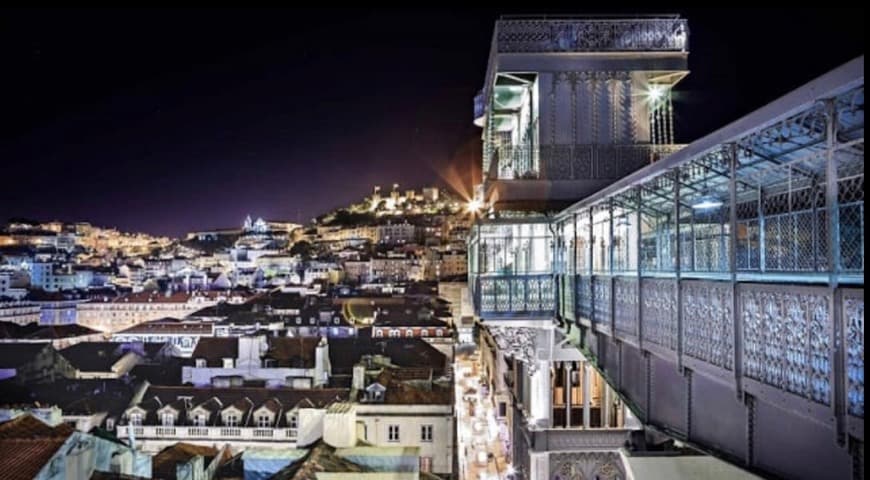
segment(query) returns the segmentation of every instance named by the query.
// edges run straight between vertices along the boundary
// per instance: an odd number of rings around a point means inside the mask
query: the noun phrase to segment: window
[[[388,425],[388,442],[400,442],[400,436],[399,425]]]
[[[420,457],[420,471],[423,472],[431,472],[432,462],[432,458],[430,457]]]
[[[114,430],[115,424],[115,419],[111,418],[110,418],[106,420],[106,429],[110,431],[113,430]]]
[[[169,426],[173,426],[175,422],[175,418],[174,414],[170,413],[164,413],[162,414],[161,415],[161,422],[162,426],[168,427]]]
[[[230,427],[234,427],[238,426],[238,416],[234,413],[230,413],[232,414],[227,414],[224,418],[224,422],[226,426]]]
[[[201,413],[199,413],[194,416],[193,421],[194,426],[204,427],[206,424],[206,415]]]
[[[130,425],[137,426],[141,426],[142,424],[142,414],[140,413],[131,413],[129,416],[129,421]]]
[[[224,358],[223,361],[223,368],[228,369],[234,368],[234,359],[232,358]]]
[[[506,402],[499,402],[498,407],[499,417],[505,417],[507,409]]]
[[[421,442],[432,442],[433,436],[433,425],[421,425]]]
[[[196,368],[205,368],[206,366],[206,360],[202,358],[198,358],[195,360],[195,364]]]
[[[294,429],[298,428],[298,415],[294,414],[290,416],[289,421],[289,428]]]
[[[414,336],[413,331],[412,329],[406,329],[406,337],[410,337],[409,338]]]
[[[267,428],[271,426],[271,419],[269,415],[264,413],[262,413],[258,415],[257,420],[257,424],[258,428]]]

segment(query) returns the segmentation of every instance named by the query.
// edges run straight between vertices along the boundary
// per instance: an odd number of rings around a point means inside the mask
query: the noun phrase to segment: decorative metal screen
[[[831,396],[832,328],[829,296],[825,289],[805,288],[785,286],[742,284],[740,288],[740,304],[744,330],[744,342],[743,366],[744,374],[748,377],[826,405],[830,404]]]
[[[664,279],[651,279],[645,278],[642,282],[642,302],[643,340],[650,342],[673,351],[677,351],[678,329],[677,321],[676,288],[675,281]]]
[[[733,289],[730,283],[719,282],[684,281],[680,283],[682,289],[683,349],[684,354],[728,370],[733,370],[734,350]]]

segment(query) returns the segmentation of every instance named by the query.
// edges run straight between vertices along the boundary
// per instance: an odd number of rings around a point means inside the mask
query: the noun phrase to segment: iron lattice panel
[[[618,277],[614,281],[614,297],[615,303],[614,322],[615,330],[620,333],[631,336],[637,337],[638,331],[638,309],[637,305],[638,297],[638,284],[637,279]]]
[[[527,306],[526,302],[527,292],[525,279],[521,278],[513,278],[511,282],[512,293],[510,310],[517,312],[526,310]]]
[[[607,276],[594,276],[592,279],[592,288],[594,300],[593,322],[603,324],[609,324],[611,311],[611,278]]]
[[[683,350],[686,355],[698,359],[727,370],[733,370],[734,352],[733,293],[730,284],[718,282],[683,281],[681,285],[682,291],[682,314],[684,330],[683,335]]]
[[[592,320],[592,284],[591,277],[587,276],[579,276],[576,283],[577,291],[576,297],[577,299],[578,316],[586,319],[590,321]]]
[[[864,310],[863,291],[848,291],[843,294],[843,318],[845,323],[846,347],[847,409],[850,414],[864,419]]]
[[[589,19],[567,20],[532,19],[518,19],[498,21],[497,48],[499,53],[566,52],[601,51],[684,51],[687,47],[688,28],[685,19],[665,19],[599,20]]]
[[[740,304],[744,330],[744,342],[743,367],[745,376],[825,405],[831,405],[831,369],[832,343],[830,302],[825,290],[784,286],[764,286],[744,284],[740,288]]]
[[[642,296],[643,340],[676,351],[678,336],[676,295],[676,285],[674,280],[642,279]]]
[[[500,278],[495,280],[495,289],[496,295],[495,310],[499,312],[507,312],[511,310],[509,287],[509,280]]]
[[[491,312],[495,310],[495,284],[493,280],[484,278],[480,280],[480,297],[481,295],[480,308],[482,312]]]

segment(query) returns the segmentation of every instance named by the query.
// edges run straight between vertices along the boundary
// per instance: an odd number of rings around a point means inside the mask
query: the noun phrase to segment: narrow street
[[[496,480],[509,479],[512,469],[505,459],[502,445],[498,433],[498,425],[493,407],[487,396],[486,387],[480,387],[481,369],[475,345],[468,345],[458,349],[455,357],[457,429],[458,438],[457,453],[459,458],[460,478],[467,480]]]

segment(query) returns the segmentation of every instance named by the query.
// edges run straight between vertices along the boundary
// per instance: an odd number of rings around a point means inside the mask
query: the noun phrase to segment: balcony
[[[542,446],[542,450],[556,451],[561,450],[597,449],[619,449],[623,447],[631,431],[630,429],[575,429],[553,428],[529,428],[529,434],[534,437],[534,446]]]
[[[660,160],[681,149],[684,145],[618,144],[588,144],[566,145],[557,145],[502,147],[493,153],[487,177],[487,198],[497,199],[497,203],[506,206],[544,200],[558,204],[568,205],[597,191],[635,171]]]
[[[480,315],[489,317],[508,316],[549,316],[554,314],[554,292],[552,275],[546,274],[536,275],[510,275],[486,276],[478,278],[475,290],[475,304]]]
[[[553,19],[539,18],[514,18],[506,17],[498,21],[494,42],[498,53],[548,53],[573,52],[688,52],[688,21],[672,16],[656,18],[611,19],[601,18]]]
[[[199,427],[189,426],[137,426],[123,425],[117,427],[117,434],[119,438],[129,438],[132,434],[136,439],[175,440],[193,439],[222,440],[273,441],[296,441],[298,434],[298,428],[267,428],[212,426]]]

